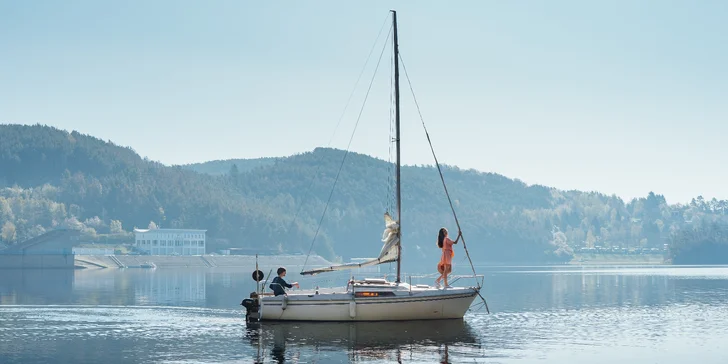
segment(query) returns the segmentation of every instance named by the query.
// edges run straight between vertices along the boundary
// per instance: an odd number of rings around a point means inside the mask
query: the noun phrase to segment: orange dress
[[[441,259],[438,265],[438,270],[441,274],[446,271],[449,273],[452,269],[452,258],[454,257],[454,253],[453,246],[454,242],[446,236],[443,242],[442,254]]]

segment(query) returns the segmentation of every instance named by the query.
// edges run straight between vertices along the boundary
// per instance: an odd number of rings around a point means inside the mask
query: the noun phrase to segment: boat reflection
[[[429,321],[385,322],[267,322],[255,324],[249,324],[246,328],[244,336],[256,350],[256,363],[277,362],[297,362],[303,352],[306,357],[313,353],[325,362],[350,362],[380,360],[389,362],[416,361],[438,361],[449,364],[448,351],[452,346],[462,350],[476,352],[480,349],[480,343],[470,327],[464,320],[436,320]]]

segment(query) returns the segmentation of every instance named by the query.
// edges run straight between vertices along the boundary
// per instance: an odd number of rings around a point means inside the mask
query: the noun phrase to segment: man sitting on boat
[[[286,270],[284,267],[280,267],[277,271],[278,276],[273,279],[269,287],[271,288],[275,296],[285,295],[286,293],[284,288],[292,288],[294,285],[296,288],[300,288],[299,282],[295,282],[291,284],[287,283],[283,278],[286,274]]]

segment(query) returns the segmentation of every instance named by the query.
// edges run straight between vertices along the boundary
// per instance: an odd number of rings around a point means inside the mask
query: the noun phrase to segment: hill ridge
[[[345,150],[323,147],[285,157],[257,158],[253,164],[237,166],[237,172],[217,166],[216,174],[199,171],[219,161],[171,167],[139,156],[133,149],[83,134],[42,125],[0,125],[0,240],[8,245],[61,225],[81,227],[89,239],[113,236],[118,240],[134,226],[144,227],[152,221],[162,226],[207,228],[212,248],[259,246],[287,253],[307,253],[313,240],[314,251],[329,260],[376,255],[381,247],[380,236],[383,227],[383,213],[392,209],[392,165],[384,160],[358,152],[349,152],[316,240],[313,239]],[[475,259],[508,262],[553,262],[570,260],[574,250],[584,247],[662,248],[674,232],[705,222],[725,220],[728,202],[698,198],[689,204],[668,205],[663,196],[654,193],[628,202],[597,192],[566,191],[512,179],[496,173],[445,165],[442,170]],[[431,266],[440,254],[434,246],[437,230],[446,225],[451,231],[456,228],[435,166],[403,166],[402,177],[404,264]]]

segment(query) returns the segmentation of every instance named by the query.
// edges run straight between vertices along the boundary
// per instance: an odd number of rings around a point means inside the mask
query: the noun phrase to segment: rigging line
[[[412,86],[410,78],[409,79],[405,65],[400,53],[400,60],[412,94],[422,125],[426,134],[429,145],[434,159],[447,197],[456,223],[463,242],[463,246],[472,269],[474,277],[476,274],[475,269],[467,249],[464,236],[462,236],[462,231],[450,196],[438,161],[429,134],[425,125],[423,117]],[[480,286],[479,282],[477,286]]]
[[[309,251],[302,267],[302,272],[303,272],[308,260],[314,244],[332,197],[341,172],[345,163],[346,157],[348,156],[351,144],[358,126],[372,86],[383,55],[386,48],[386,41],[391,33],[392,29],[391,26],[383,47],[373,74],[363,102],[361,107],[353,130],[339,168],[335,177],[334,182],[318,225],[310,247]]]
[[[353,88],[345,104],[345,106],[339,118],[335,128],[326,146],[330,147],[347,110],[363,74],[369,62],[384,28],[390,15],[389,12],[386,17],[370,50],[364,65],[360,72]],[[285,233],[289,233],[296,221],[304,205],[304,201],[311,189],[321,167],[321,162],[324,156],[323,152],[317,162],[317,168],[307,188],[303,198],[288,228]]]
[[[485,306],[487,313],[490,314],[487,302],[481,291],[481,284],[477,279],[477,277],[472,260],[467,249],[465,239],[462,233],[461,227],[445,182],[443,174],[433,146],[418,103],[414,92],[412,84],[407,72],[405,64],[400,53],[399,57],[411,92],[424,130],[426,134],[428,142],[440,176],[443,186],[445,192],[461,237],[463,240],[463,246],[467,257],[473,272],[473,276],[476,280],[478,288],[476,292],[483,302]]]

